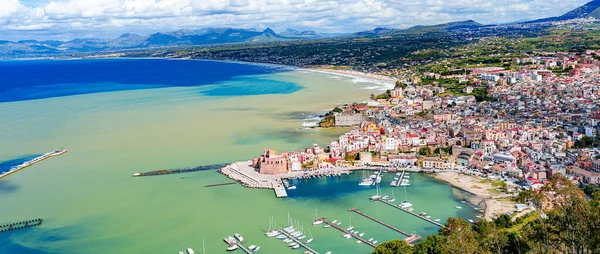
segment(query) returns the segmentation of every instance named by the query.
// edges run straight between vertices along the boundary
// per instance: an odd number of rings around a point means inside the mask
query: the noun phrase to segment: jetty
[[[391,182],[390,186],[395,187],[399,187],[402,182],[404,179],[404,177],[406,172],[407,171],[403,170],[400,177],[399,177],[397,181],[392,181],[392,184]]]
[[[250,254],[251,253],[253,252],[251,251],[244,246],[243,244],[238,242],[238,243],[235,244],[246,253]]]
[[[364,213],[358,210],[358,208],[351,208],[353,209],[349,209],[349,211],[354,212],[382,225],[393,230],[406,236],[408,237],[404,240],[409,244],[411,244],[416,241],[422,238],[421,237],[421,236],[414,234],[410,234],[393,226],[383,222],[380,220]]]
[[[227,183],[211,184],[203,186],[206,187],[214,187],[221,186],[230,185],[237,184],[237,182],[227,182]]]
[[[283,230],[278,231],[282,234],[283,234],[298,244],[302,247],[304,248],[309,252],[310,252],[314,254],[318,254],[318,252],[317,252],[309,246],[300,240],[297,239],[292,236],[284,230]]]
[[[374,201],[379,201],[384,203],[397,209],[412,215],[423,220],[431,223],[435,225],[440,227],[444,227],[444,225],[440,223],[434,221],[425,217],[415,213],[406,209],[403,209],[396,205],[386,200],[380,199],[382,198],[376,198],[378,199],[374,199]]]
[[[1,179],[19,171],[35,164],[49,158],[61,155],[67,152],[66,148],[61,150],[58,150],[47,153],[33,159],[25,162],[13,168],[6,172],[4,172],[0,175],[0,179]]]
[[[136,177],[149,176],[164,175],[173,174],[186,173],[200,171],[217,169],[223,166],[223,164],[217,164],[215,165],[209,165],[193,167],[184,168],[168,169],[164,169],[158,170],[139,173],[134,173],[133,176]]]
[[[0,232],[4,232],[19,229],[27,228],[41,225],[42,223],[42,218],[37,218],[39,219],[35,219],[13,223],[3,224],[5,225],[0,225]]]
[[[345,229],[340,227],[337,225],[326,220],[324,216],[323,218],[322,217],[314,221],[321,221],[338,230],[353,237],[354,238],[374,248],[375,248],[378,246],[373,243]]]

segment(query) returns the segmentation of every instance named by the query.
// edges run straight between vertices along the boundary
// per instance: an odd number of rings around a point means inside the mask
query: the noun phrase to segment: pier
[[[370,242],[355,234],[342,228],[335,224],[328,221],[324,218],[320,218],[315,221],[321,221],[329,225],[334,228],[335,228],[344,233],[349,235],[362,242],[374,248],[378,247],[374,244],[375,243]]]
[[[42,219],[40,218],[36,219],[18,222],[14,223],[10,223],[2,225],[0,225],[0,232],[4,232],[19,229],[27,228],[41,225],[42,223]]]
[[[403,170],[401,174],[401,175],[396,182],[392,182],[390,185],[390,186],[395,187],[399,187],[402,182],[404,179],[405,173],[407,173]]]
[[[384,203],[395,208],[412,215],[423,220],[431,223],[435,225],[440,227],[444,227],[444,225],[440,223],[434,221],[425,217],[410,211],[403,209],[396,205],[388,201],[379,198],[375,200],[378,201],[379,201]]]
[[[361,212],[356,208],[349,209],[350,212],[354,212],[367,218],[384,226],[389,228],[406,236],[411,236],[411,234],[396,228],[373,217]]]
[[[211,184],[203,186],[206,187],[214,187],[221,186],[230,185],[237,184],[237,182],[227,182],[227,183]]]
[[[61,155],[67,152],[67,150],[63,149],[64,150],[59,150],[47,153],[33,159],[29,161],[27,161],[21,164],[16,167],[11,169],[8,171],[1,174],[0,175],[0,179],[1,179],[19,171],[35,164],[49,158]]]
[[[166,169],[151,171],[140,173],[134,173],[134,177],[150,176],[163,175],[194,172],[215,169],[219,168],[223,166],[223,164],[217,164],[215,165],[210,165],[193,167],[185,168],[170,169]]]
[[[319,254],[315,250],[311,248],[306,244],[290,235],[289,233],[285,232],[285,230],[281,230],[279,231],[282,235],[283,234],[298,244],[302,247],[306,249],[307,251],[312,253],[315,254]]]
[[[237,246],[245,252],[249,254],[253,252],[251,251],[244,246],[243,244],[238,242],[239,243],[236,243]]]

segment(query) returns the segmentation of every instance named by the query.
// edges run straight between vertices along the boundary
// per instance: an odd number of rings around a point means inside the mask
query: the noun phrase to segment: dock
[[[68,150],[64,149],[63,150],[59,150],[50,152],[42,155],[31,160],[25,162],[13,168],[8,171],[1,174],[0,175],[0,179],[1,179],[19,171],[35,164],[49,158],[61,155],[67,152],[67,151]]]
[[[378,247],[374,243],[370,242],[359,236],[346,230],[347,229],[342,228],[335,224],[328,221],[323,217],[316,220],[317,221],[321,221],[329,225],[334,228],[335,228],[344,233],[349,235],[358,240],[374,248]]]
[[[399,187],[402,182],[404,179],[405,173],[407,173],[403,170],[400,177],[399,176],[398,181],[394,182],[391,183],[390,186],[395,187]]]
[[[281,230],[279,231],[282,235],[283,234],[298,244],[302,247],[306,249],[307,251],[313,253],[313,254],[317,254],[319,253],[306,244],[290,235],[289,233],[285,232],[285,230]]]
[[[431,223],[435,225],[440,227],[444,227],[444,225],[440,223],[434,221],[425,217],[408,210],[400,208],[400,207],[388,201],[379,198],[374,201],[379,201],[384,203],[397,209],[412,215],[423,220]]]
[[[36,219],[24,221],[14,223],[10,223],[2,225],[0,225],[0,232],[4,232],[13,230],[26,228],[38,226],[42,224],[42,220],[43,219],[40,218]]]
[[[358,208],[351,208],[353,209],[349,209],[349,211],[354,212],[382,225],[393,230],[406,236],[408,237],[404,240],[409,244],[410,244],[422,238],[418,235],[414,234],[410,234],[404,231],[392,226],[377,219],[358,210]]]
[[[286,197],[288,196],[285,187],[285,185],[281,179],[278,179],[273,182],[273,188],[275,192],[277,198],[281,198]]]
[[[253,252],[251,251],[244,246],[243,244],[238,242],[239,243],[236,243],[237,246],[245,252],[249,254]]]
[[[212,170],[217,169],[225,165],[223,164],[217,164],[215,165],[209,165],[193,167],[184,168],[168,169],[164,169],[145,172],[139,173],[134,173],[134,177],[150,176],[163,175],[174,174],[185,173],[201,171],[208,170]]]
[[[227,182],[227,183],[211,184],[203,186],[206,187],[215,187],[219,186],[230,185],[237,184],[237,182]]]

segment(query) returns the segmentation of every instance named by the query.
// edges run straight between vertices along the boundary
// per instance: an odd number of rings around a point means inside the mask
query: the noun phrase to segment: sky
[[[345,33],[369,30],[379,27],[394,28],[406,28],[416,25],[429,25],[471,19],[484,24],[503,23],[541,18],[560,15],[585,3],[590,0],[392,0],[0,0],[0,40],[46,39],[63,40],[85,37],[111,38],[127,32],[145,35],[157,32],[167,32],[182,29],[196,29],[208,27],[230,27],[262,30],[269,27],[277,31],[293,28],[299,30],[313,30],[325,33]]]

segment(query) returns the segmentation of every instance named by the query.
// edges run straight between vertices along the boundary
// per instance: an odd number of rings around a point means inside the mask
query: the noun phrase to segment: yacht
[[[187,253],[190,254],[194,254],[194,252],[192,248],[187,248]]]
[[[282,234],[280,235],[279,235],[275,238],[280,239],[285,239],[288,237]]]
[[[362,241],[358,240],[356,240],[357,245],[358,244],[362,243]]]
[[[297,187],[294,185],[289,186],[287,189],[290,190],[295,190]]]
[[[473,223],[475,222],[471,219],[469,219],[467,220],[471,223]]]
[[[315,211],[313,223],[313,225],[318,225],[323,223],[323,221],[321,220],[317,220],[318,218],[318,214],[316,209]]]
[[[402,209],[406,209],[412,207],[412,204],[410,203],[406,200],[405,200],[398,206]]]
[[[463,207],[459,206],[456,206],[456,209],[461,209]]]
[[[292,249],[297,249],[301,247],[299,246],[301,245],[297,244],[293,246],[292,245]]]
[[[334,220],[330,223],[335,224],[339,221],[335,220]]]
[[[364,232],[363,232],[359,234],[359,237],[362,237],[364,234]]]
[[[253,252],[259,251],[258,250],[262,247],[258,246],[257,246],[253,249],[250,250]]]
[[[339,220],[336,224],[337,226],[338,224],[338,226],[342,224],[341,220],[340,222]]]
[[[349,234],[344,234],[343,237],[346,238],[351,238],[351,235]]]
[[[371,242],[375,239],[371,238],[367,241]]]
[[[248,247],[249,250],[254,250],[256,247],[256,245],[251,245],[249,246]]]
[[[305,241],[306,244],[310,243],[315,239],[312,238],[310,238]]]
[[[371,243],[376,244],[378,243],[378,240],[375,240]]]
[[[299,235],[301,236],[297,237],[297,239],[301,240],[307,237],[304,235]]]
[[[182,251],[179,251],[179,254],[186,254]]]
[[[428,214],[426,212],[422,212],[418,214],[421,216],[425,216]]]
[[[328,251],[324,254],[332,254],[332,252],[330,251]]]
[[[440,219],[436,219],[433,221],[437,222],[440,222]]]
[[[291,239],[286,239],[282,241],[285,243],[290,243],[294,241]]]
[[[275,228],[274,224],[274,220],[272,216],[270,219],[269,217],[269,230],[265,233],[267,237],[272,238],[270,237],[274,237],[280,234],[281,233],[273,228]]]
[[[235,233],[234,236],[237,237],[235,238],[239,240],[239,242],[244,242],[244,239],[241,234]]]
[[[395,180],[391,182],[390,185],[390,186],[395,187],[397,185],[397,181]]]
[[[238,245],[234,245],[228,248],[227,247],[227,251],[233,251],[238,249]]]
[[[367,179],[364,179],[357,185],[362,186],[371,186],[373,183],[373,179],[369,178],[365,178]]]
[[[389,199],[389,196],[387,195],[385,195],[381,197],[383,198],[381,199],[385,200]]]
[[[328,228],[332,226],[330,224],[326,224],[325,226],[324,224],[324,228]]]
[[[351,216],[350,218],[350,226],[345,230],[350,231],[351,231],[355,228],[352,226]]]
[[[291,246],[290,247],[297,245],[297,243],[293,242],[287,246]]]
[[[379,185],[377,185],[376,192],[377,190],[376,195],[370,197],[372,198],[369,199],[373,200],[377,200],[381,198],[381,196],[379,194]]]

